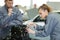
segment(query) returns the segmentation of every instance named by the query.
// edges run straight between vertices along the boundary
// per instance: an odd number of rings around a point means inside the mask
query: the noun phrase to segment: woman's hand
[[[28,33],[30,33],[35,34],[35,33],[34,29],[30,29],[33,28],[37,27],[36,26],[36,24],[32,22],[28,22],[27,27],[26,29]]]
[[[33,29],[27,28],[26,29],[28,33],[35,34],[35,31],[31,30]]]

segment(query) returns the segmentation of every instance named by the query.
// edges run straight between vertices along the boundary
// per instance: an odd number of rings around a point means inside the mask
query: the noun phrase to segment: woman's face
[[[39,9],[39,14],[41,18],[45,19],[48,14],[48,11],[43,9]]]

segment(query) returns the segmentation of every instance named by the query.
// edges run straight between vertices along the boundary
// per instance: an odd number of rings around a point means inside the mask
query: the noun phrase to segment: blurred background
[[[14,0],[14,5],[13,6],[17,7],[17,9],[18,7],[21,12],[23,16],[23,20],[26,20],[34,18],[38,13],[38,9],[40,5],[41,6],[43,4],[47,4],[52,8],[54,12],[57,12],[58,11],[59,13],[60,7],[59,3],[60,5],[60,0]],[[4,0],[0,0],[0,7],[4,5]]]

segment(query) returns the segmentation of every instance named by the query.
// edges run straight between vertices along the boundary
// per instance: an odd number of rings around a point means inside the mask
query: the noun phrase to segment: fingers
[[[11,16],[12,12],[12,8],[9,8],[8,11],[8,16]]]
[[[26,29],[28,33],[30,33],[34,34],[36,32],[30,28],[32,27],[35,27],[37,25],[35,23],[31,22],[30,21],[27,25]]]
[[[34,31],[29,28],[27,28],[27,32],[33,34],[35,34],[35,31]]]

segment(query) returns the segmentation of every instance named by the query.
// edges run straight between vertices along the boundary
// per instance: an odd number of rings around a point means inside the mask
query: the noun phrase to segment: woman
[[[27,28],[28,33],[31,33],[36,35],[37,36],[41,37],[45,37],[49,35],[50,35],[50,40],[60,40],[60,15],[57,13],[52,13],[51,14],[50,9],[46,4],[42,4],[44,5],[40,6],[38,12],[39,10],[39,16],[40,14],[41,18],[46,19],[46,24],[44,28],[43,27],[43,31],[35,31],[29,28]],[[33,27],[34,25],[37,30],[40,29],[40,26],[32,22],[28,23],[27,27],[31,26],[32,25]]]

